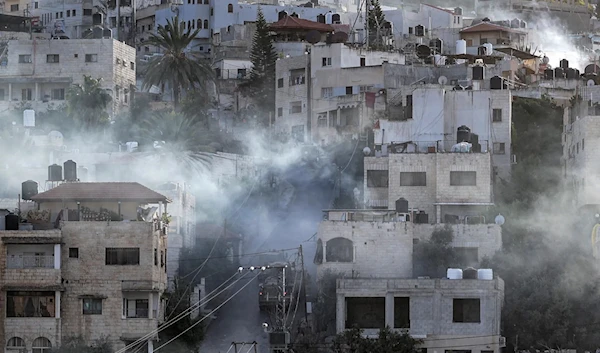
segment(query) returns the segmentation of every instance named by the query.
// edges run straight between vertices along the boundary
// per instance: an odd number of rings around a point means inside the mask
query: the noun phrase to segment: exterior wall
[[[239,79],[248,77],[252,68],[252,63],[248,60],[243,60],[225,59],[221,60],[213,65],[213,68],[219,69],[221,75],[216,78],[223,79]],[[245,76],[240,76],[241,74],[239,70],[245,70]]]
[[[501,310],[504,299],[504,281],[499,278],[492,280],[457,280],[437,279],[433,280],[425,279],[374,279],[358,278],[354,279],[337,279],[337,331],[341,332],[345,329],[346,314],[346,306],[345,299],[352,297],[385,297],[386,323],[393,327],[394,319],[394,297],[410,297],[410,325],[409,334],[424,339],[423,347],[433,351],[440,347],[450,350],[466,349],[477,353],[490,350],[496,353],[500,352],[499,340],[500,336]],[[480,323],[453,323],[453,300],[461,298],[480,299]],[[376,330],[364,330],[366,335],[377,334]]]
[[[77,203],[78,202],[73,201],[69,202],[40,202],[40,209],[49,210],[51,219],[54,221],[61,210],[65,209],[74,210],[78,210]],[[123,217],[124,220],[136,221],[138,214],[137,210],[139,205],[137,202],[122,202],[120,208],[120,213]],[[119,212],[119,206],[117,202],[81,202],[80,206],[89,208],[93,211],[98,212],[102,208],[117,213]],[[62,219],[66,219],[66,217]]]
[[[309,115],[308,108],[309,86],[311,81],[309,80],[310,70],[308,65],[310,56],[305,55],[281,59],[276,62],[276,85],[279,79],[283,79],[283,87],[276,86],[276,107],[275,129],[279,133],[292,135],[292,128],[302,126],[302,130],[304,137],[303,141],[309,138],[308,133]],[[290,71],[296,69],[305,69],[304,83],[292,85],[290,78]],[[299,102],[303,108],[302,113],[292,113],[290,108],[291,102]],[[281,116],[278,115],[281,111]]]
[[[135,49],[113,39],[71,39],[69,40],[13,40],[9,41],[8,64],[0,73],[0,89],[4,89],[4,100],[0,102],[0,110],[7,109],[13,109],[16,105],[21,104],[22,97],[21,90],[27,88],[32,90],[32,100],[25,102],[31,104],[33,109],[44,110],[51,104],[55,106],[62,104],[65,100],[51,100],[52,88],[63,88],[66,93],[71,84],[83,84],[85,74],[96,78],[103,78],[102,85],[113,97],[112,107],[108,106],[111,114],[123,109],[128,109],[130,98],[125,102],[124,92],[126,88],[132,94],[132,89],[135,85]],[[47,63],[47,57],[51,54],[59,54],[59,63]],[[19,63],[19,55],[31,55],[32,63]],[[97,54],[97,62],[86,62],[86,54]]]
[[[162,308],[157,312],[152,312],[160,307],[158,299],[165,289],[167,281],[166,270],[159,257],[158,266],[154,262],[154,249],[162,255],[167,247],[166,237],[159,231],[154,231],[155,224],[143,222],[64,222],[62,229],[62,237],[64,244],[62,252],[63,264],[62,277],[66,279],[64,285],[66,290],[62,301],[63,337],[82,335],[86,341],[92,341],[104,335],[114,342],[116,349],[125,345],[120,338],[139,338],[157,327],[162,315]],[[106,247],[140,247],[140,265],[120,266],[105,266],[105,251]],[[142,299],[149,299],[150,318],[140,319],[123,318],[123,298],[137,298]],[[82,296],[91,296],[103,299],[102,315],[82,315]],[[69,250],[72,246],[79,248],[79,258],[69,258]]]
[[[362,49],[352,48],[342,43],[327,44],[323,43],[319,43],[311,47],[311,65],[314,74],[318,70],[327,70],[343,68],[355,68],[361,66],[361,58],[365,58],[365,66],[377,66],[381,65],[385,62],[401,65],[405,65],[405,58],[403,54],[375,51],[369,51]],[[323,68],[322,61],[323,58],[331,58],[331,65]]]

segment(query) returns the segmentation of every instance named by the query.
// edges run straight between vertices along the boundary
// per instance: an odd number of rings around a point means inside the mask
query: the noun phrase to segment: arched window
[[[209,25],[208,20],[204,20],[204,29],[208,29],[209,27]]]
[[[326,244],[326,262],[353,262],[354,260],[353,256],[354,252],[353,242],[348,239],[339,237],[329,240]]]
[[[233,6],[232,4],[228,4],[228,13],[233,13]]]
[[[47,338],[43,337],[38,337],[33,341],[32,348],[32,353],[49,353],[52,347],[51,343]]]
[[[323,244],[321,239],[318,239],[317,244],[317,246],[314,261],[315,264],[322,264],[323,260]]]
[[[7,342],[7,344],[6,349],[7,353],[25,353],[26,351],[25,341],[22,338],[18,337],[11,337]]]
[[[202,29],[202,21],[201,19],[197,19],[196,24],[197,29]]]

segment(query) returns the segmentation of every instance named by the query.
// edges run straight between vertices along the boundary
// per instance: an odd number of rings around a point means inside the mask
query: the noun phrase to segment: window
[[[123,316],[127,318],[148,318],[149,304],[148,299],[131,299],[123,298]]]
[[[85,57],[85,62],[89,62],[88,63],[92,62],[96,62],[98,61],[97,54],[86,54]]]
[[[34,9],[38,9],[39,8],[39,4],[36,0],[36,2],[34,2]]]
[[[585,140],[583,139],[582,138],[581,146],[582,152],[584,149],[584,144]]]
[[[366,58],[360,58],[360,66],[362,67],[366,66]]]
[[[165,259],[166,261],[164,251],[161,250],[161,268],[165,266]]]
[[[320,127],[327,127],[328,125],[327,121],[327,117],[325,116],[318,116],[317,126]]]
[[[353,87],[351,86],[346,86],[345,93],[346,91],[346,95],[352,95],[353,93]]]
[[[204,20],[204,29],[208,29],[209,28],[209,24],[208,20]]]
[[[130,68],[131,70],[135,70],[135,63],[134,62],[130,62]]]
[[[237,69],[237,78],[240,79],[246,78],[247,71],[244,67],[243,69]]]
[[[209,4],[209,0],[204,0],[204,4],[208,5]]]
[[[24,101],[28,101],[32,100],[32,89],[30,88],[24,88],[26,89],[22,89],[22,100]]]
[[[19,63],[32,63],[32,59],[30,54],[27,54],[23,55],[19,55]]]
[[[22,338],[18,337],[13,337],[8,340],[6,348],[7,352],[8,353],[25,353],[26,351],[26,347],[25,342]]]
[[[492,153],[497,154],[505,154],[505,143],[493,143],[494,152]]]
[[[63,13],[61,10],[60,14],[60,18],[63,18]]]
[[[139,248],[106,248],[106,265],[140,265],[140,259]]]
[[[299,101],[295,101],[297,102],[291,102],[290,105],[290,114],[294,114],[301,113],[302,111],[302,103]]]
[[[337,237],[327,241],[326,246],[326,262],[354,262],[354,249],[353,242],[346,238]]]
[[[210,9],[210,16],[213,16],[214,15],[214,11],[212,7]]]
[[[277,87],[279,88],[283,88],[284,82],[283,78],[279,78],[277,82]]]
[[[329,98],[333,96],[333,88],[331,87],[326,87],[321,89],[321,94],[322,98]]]
[[[43,337],[38,337],[33,341],[32,348],[32,353],[48,353],[50,352],[52,347],[51,343],[47,338]]]
[[[493,109],[493,113],[492,120],[494,122],[501,122],[502,120],[502,109]]]
[[[74,8],[72,11],[72,15],[73,17],[76,16],[76,11]]]
[[[283,109],[284,108],[281,107],[277,108],[277,115],[278,117],[282,117],[283,115]]]
[[[83,15],[86,16],[92,16],[92,9],[83,9]]]
[[[47,57],[47,63],[59,63],[59,55],[57,54],[48,54]]]
[[[19,4],[12,4],[10,7],[10,11],[13,12],[19,11]]]
[[[480,299],[453,299],[453,322],[458,323],[477,323],[481,322],[480,315]]]
[[[290,86],[301,85],[305,84],[305,69],[295,69],[290,71]]]
[[[394,297],[394,328],[410,328],[410,297]]]
[[[202,29],[202,21],[201,19],[197,19],[196,24],[196,25],[198,29]]]
[[[323,57],[322,60],[322,65],[323,67],[327,66],[331,66],[332,64],[331,58],[329,58]]]
[[[65,98],[65,89],[63,88],[59,88],[61,89],[52,89],[51,94],[52,92],[52,97],[51,95],[52,100],[64,100]]]
[[[69,248],[69,258],[79,258],[79,252],[78,248]]]
[[[55,313],[54,292],[9,292],[7,294],[7,317],[55,317]]]
[[[233,6],[232,4],[228,4],[228,13],[233,13]]]
[[[158,266],[158,250],[156,249],[154,249],[154,265],[157,266]]]
[[[78,58],[78,54],[74,54],[74,58]]]
[[[400,186],[426,186],[426,172],[401,172],[400,175]]]
[[[467,172],[459,171],[450,171],[450,185],[455,186],[476,186],[476,171],[465,171]]]
[[[480,38],[480,45],[482,45],[488,43],[488,39],[486,38]]]
[[[84,298],[83,301],[83,315],[101,315],[102,313],[102,299],[98,298]]]
[[[368,170],[367,173],[367,187],[388,187],[389,179],[388,174],[389,176],[389,174],[388,170]]]
[[[66,12],[66,16],[69,17],[70,17],[70,13],[71,15],[70,10],[67,10]]]
[[[6,100],[5,99],[5,91],[4,89],[0,89],[0,101]]]
[[[467,39],[466,42],[466,46],[468,47],[472,47],[473,45],[473,40],[471,39]]]

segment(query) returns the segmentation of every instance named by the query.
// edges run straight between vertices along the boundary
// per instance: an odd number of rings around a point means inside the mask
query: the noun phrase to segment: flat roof
[[[67,182],[45,192],[40,193],[32,197],[32,200],[37,202],[44,201],[111,201],[134,202],[145,202],[149,203],[168,202],[167,197],[136,182]]]

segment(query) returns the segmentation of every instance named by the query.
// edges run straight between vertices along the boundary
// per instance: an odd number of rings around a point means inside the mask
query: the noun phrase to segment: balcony
[[[477,144],[473,143],[467,144],[457,144],[456,140],[437,140],[435,141],[423,141],[395,143],[395,142],[390,143],[387,148],[387,153],[395,154],[406,153],[490,153],[488,140],[478,140]]]
[[[55,263],[54,256],[48,256],[26,255],[10,257],[7,260],[7,269],[38,269],[36,268],[45,269],[54,269]]]

